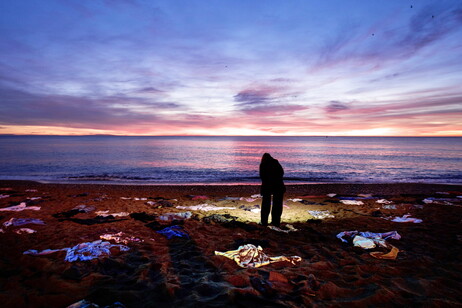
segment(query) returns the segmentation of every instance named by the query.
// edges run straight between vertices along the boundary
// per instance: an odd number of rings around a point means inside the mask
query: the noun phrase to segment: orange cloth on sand
[[[391,245],[388,245],[392,247],[391,251],[387,253],[379,252],[371,252],[370,255],[376,258],[381,259],[396,259],[397,256],[399,252],[399,249]]]

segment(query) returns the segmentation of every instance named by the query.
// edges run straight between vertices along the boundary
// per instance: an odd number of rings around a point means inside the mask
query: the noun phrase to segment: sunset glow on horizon
[[[429,1],[216,1],[144,1],[140,0],[94,1],[23,1],[4,0],[0,6],[0,134],[65,135],[85,135],[106,134],[117,135],[324,136],[462,136],[462,2],[457,0]]]

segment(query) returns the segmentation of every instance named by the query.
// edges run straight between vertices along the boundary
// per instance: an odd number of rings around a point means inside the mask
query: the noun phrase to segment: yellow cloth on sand
[[[259,267],[270,264],[270,263],[286,261],[291,263],[295,265],[296,263],[301,261],[301,257],[297,256],[287,257],[284,256],[270,257],[265,254],[261,246],[257,247],[251,244],[247,244],[239,247],[237,250],[235,250],[224,252],[215,251],[215,255],[221,255],[233,260],[241,267],[247,268],[248,267]]]

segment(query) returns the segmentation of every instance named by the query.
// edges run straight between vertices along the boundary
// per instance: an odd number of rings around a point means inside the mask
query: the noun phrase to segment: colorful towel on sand
[[[297,256],[288,257],[282,256],[274,257],[270,257],[265,254],[261,246],[257,247],[251,244],[248,244],[241,246],[236,250],[224,252],[215,251],[215,255],[223,256],[233,260],[241,267],[245,268],[249,268],[260,267],[272,263],[285,261],[295,264],[301,261],[301,257]]]

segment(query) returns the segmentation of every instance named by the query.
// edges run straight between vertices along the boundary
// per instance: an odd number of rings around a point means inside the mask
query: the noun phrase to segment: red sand
[[[329,184],[289,186],[285,199],[307,196],[306,203],[286,201],[282,221],[300,230],[286,234],[258,226],[259,214],[240,209],[209,212],[193,211],[193,217],[182,224],[191,239],[167,239],[143,223],[128,216],[126,220],[89,226],[57,219],[52,214],[69,210],[80,204],[93,205],[97,211],[124,212],[144,212],[158,216],[163,213],[184,211],[177,208],[146,204],[158,196],[167,199],[171,204],[188,206],[206,203],[226,207],[253,206],[261,201],[218,200],[224,197],[248,197],[259,192],[259,186],[141,186],[44,184],[20,181],[0,181],[0,194],[11,196],[0,199],[0,208],[18,204],[29,197],[42,197],[32,205],[41,206],[41,211],[0,212],[0,223],[5,232],[0,234],[0,301],[3,307],[65,307],[80,300],[85,299],[103,306],[119,301],[127,307],[183,307],[187,306],[266,307],[300,307],[307,306],[336,307],[353,306],[357,307],[390,306],[462,307],[462,263],[461,258],[462,232],[462,199],[446,204],[426,204],[421,200],[430,197],[458,199],[462,186],[413,184]],[[64,262],[65,252],[41,256],[23,255],[26,250],[71,247],[79,243],[97,240],[101,234],[120,232],[143,239],[143,243],[129,243],[130,252],[113,251],[113,255],[89,261]],[[396,260],[374,259],[368,251],[342,242],[335,235],[346,230],[381,232],[396,230],[403,238],[389,242],[400,250]],[[300,264],[276,263],[254,269],[240,268],[234,261],[214,255],[214,251],[228,251],[246,243],[260,244],[268,256],[301,256]],[[398,209],[384,209],[372,199],[363,201],[364,205],[352,206],[339,203],[337,196],[329,199],[328,193],[350,196],[367,194],[393,201]],[[3,223],[11,218],[41,218],[47,225],[25,225],[38,231],[33,234],[15,234],[16,227],[3,227]],[[202,221],[204,216],[226,213],[239,217],[238,223],[219,223]],[[381,218],[385,216],[401,216],[408,213],[423,220],[421,224],[392,222]],[[310,220],[306,210],[328,210],[336,216],[332,219]],[[74,218],[81,219],[94,218],[96,213],[79,213]],[[208,195],[208,200],[193,200],[195,196]],[[170,222],[158,221],[163,226],[169,226]],[[134,201],[135,197],[152,199]]]

